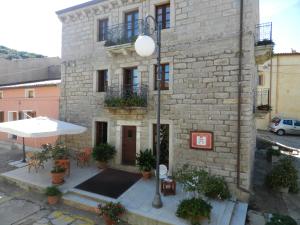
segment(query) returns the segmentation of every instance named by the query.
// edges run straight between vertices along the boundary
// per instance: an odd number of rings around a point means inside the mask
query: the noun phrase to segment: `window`
[[[106,122],[96,122],[96,145],[103,144],[103,143],[107,143],[107,131],[108,123]]]
[[[0,91],[0,99],[3,99],[3,91]]]
[[[293,125],[293,121],[291,120],[283,120],[283,124],[288,125]]]
[[[31,110],[22,110],[24,111],[19,111],[19,117],[20,121],[22,119],[28,119],[36,117],[36,112]]]
[[[9,113],[8,111],[8,121],[13,121],[18,120],[18,112],[14,111],[10,111]],[[16,135],[8,134],[8,138],[15,140],[17,139],[17,136]]]
[[[103,20],[99,20],[98,23],[98,41],[103,41],[107,40],[108,26],[108,19],[101,19]]]
[[[139,34],[139,26],[138,21],[139,15],[138,11],[134,11],[125,14],[125,19],[126,39],[129,40],[130,40],[135,37]]]
[[[261,73],[258,77],[259,78],[258,81],[258,85],[263,86],[264,84],[264,77]]]
[[[170,28],[170,5],[169,3],[167,4],[156,6],[156,20],[159,21],[160,25],[161,25],[161,29],[166,29]]]
[[[294,126],[299,126],[300,128],[300,121],[295,121]]]
[[[34,98],[35,93],[34,90],[35,89],[26,89],[25,92],[25,98]]]
[[[169,64],[162,64],[161,67],[161,90],[169,90]],[[156,91],[157,89],[157,79],[158,69],[156,64],[155,67],[155,75],[154,80],[155,84],[154,86]]]
[[[108,70],[99,70],[97,73],[97,92],[105,92],[107,90],[108,82]]]
[[[123,86],[124,95],[126,96],[128,94],[130,97],[132,93],[138,93],[140,89],[140,82],[139,73],[138,69],[134,67],[135,68],[128,68],[124,69]]]
[[[4,111],[0,111],[0,123],[4,122]]]

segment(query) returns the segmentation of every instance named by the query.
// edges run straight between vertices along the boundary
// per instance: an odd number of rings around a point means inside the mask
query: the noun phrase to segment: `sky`
[[[71,6],[82,3],[88,0],[0,0],[0,44],[20,51],[26,51],[53,57],[61,55],[61,23],[57,17],[55,11]],[[275,42],[275,52],[291,52],[292,48],[300,52],[300,0],[260,0],[260,10],[261,22],[273,22],[273,38]]]

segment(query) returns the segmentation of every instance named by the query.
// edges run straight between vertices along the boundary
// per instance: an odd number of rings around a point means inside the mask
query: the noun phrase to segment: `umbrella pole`
[[[25,142],[24,137],[22,138],[23,142],[23,158],[22,162],[24,162],[25,164],[26,160],[25,147]]]

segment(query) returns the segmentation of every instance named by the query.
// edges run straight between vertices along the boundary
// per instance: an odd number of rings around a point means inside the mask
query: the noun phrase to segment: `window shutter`
[[[0,113],[0,122],[4,122],[4,112],[2,110]]]

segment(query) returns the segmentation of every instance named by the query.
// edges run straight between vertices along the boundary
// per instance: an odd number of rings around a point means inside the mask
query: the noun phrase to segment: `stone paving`
[[[300,193],[296,194],[283,194],[276,192],[271,191],[265,187],[264,183],[264,179],[267,173],[271,170],[272,166],[266,159],[266,150],[270,145],[265,143],[258,140],[258,149],[255,154],[255,160],[253,180],[253,187],[254,195],[250,198],[249,208],[255,211],[248,212],[249,224],[252,225],[258,225],[263,224],[257,221],[262,221],[262,216],[271,213],[277,213],[284,214],[288,215],[292,217],[300,224]],[[291,156],[294,160],[294,166],[298,169],[300,178],[300,160],[299,156]],[[251,223],[251,219],[253,220]]]

